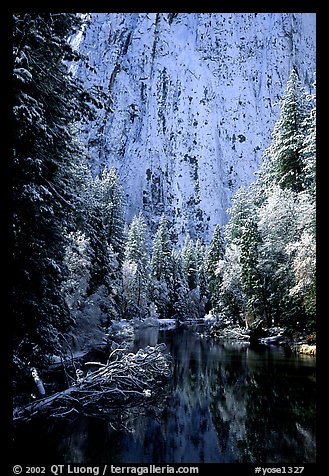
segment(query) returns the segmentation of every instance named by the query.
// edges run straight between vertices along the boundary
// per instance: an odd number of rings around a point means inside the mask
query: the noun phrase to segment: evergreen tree
[[[225,232],[224,236],[227,243],[239,245],[241,239],[243,227],[245,223],[250,217],[255,215],[255,208],[257,204],[255,202],[255,194],[253,186],[248,188],[241,187],[235,194],[232,198],[231,205],[230,209],[228,209],[228,213],[230,218],[225,228]]]
[[[232,315],[232,320],[241,323],[240,315],[244,317],[247,324],[256,319],[260,319],[268,326],[275,324],[288,326],[294,329],[313,326],[315,314],[315,168],[316,147],[315,96],[306,95],[300,86],[296,72],[293,71],[289,80],[286,93],[281,104],[282,109],[280,117],[274,128],[271,145],[268,150],[257,181],[247,189],[242,189],[233,197],[229,221],[224,232],[227,244],[224,258],[217,261],[217,270],[214,265],[213,274],[220,279],[219,314]]]
[[[219,261],[223,259],[225,252],[225,247],[224,238],[220,226],[217,224],[215,228],[210,246],[207,257],[206,268],[208,284],[211,302],[214,310],[219,310],[219,301],[221,280],[220,276],[217,271]]]
[[[170,264],[171,263],[169,275],[170,277],[170,298],[169,315],[175,318],[179,321],[182,321],[188,317],[187,301],[188,297],[189,290],[184,271],[183,266],[183,262],[181,253],[173,250],[171,256]]]
[[[197,265],[196,260],[195,247],[192,238],[188,235],[186,238],[182,251],[182,260],[183,268],[185,275],[186,281],[190,290],[192,290],[196,288],[198,284]]]
[[[282,101],[279,119],[275,125],[272,137],[272,142],[265,154],[271,161],[265,165],[269,168],[268,172],[271,183],[277,184],[283,189],[288,188],[297,192],[303,190],[305,179],[305,171],[303,165],[302,152],[304,133],[304,121],[308,114],[308,108],[305,99],[305,94],[301,91],[301,87],[296,70],[293,70],[287,84],[287,89]]]
[[[122,264],[124,255],[125,238],[124,229],[125,225],[124,214],[124,208],[123,189],[120,183],[117,171],[113,168],[109,170],[105,168],[102,173],[100,179],[100,195],[99,199],[102,205],[102,219],[108,243],[112,246],[113,251],[117,254],[119,264]]]
[[[281,187],[273,185],[267,192],[267,197],[263,204],[258,209],[258,215],[257,226],[261,239],[259,243],[259,269],[262,275],[263,283],[263,289],[266,296],[266,300],[267,306],[272,315],[271,319],[274,323],[279,324],[284,322],[293,321],[296,314],[296,310],[292,300],[289,295],[289,291],[294,281],[292,269],[292,259],[287,253],[287,247],[300,236],[299,223],[299,213],[297,213],[298,199],[298,194],[288,189],[283,190]]]
[[[261,274],[259,270],[259,242],[260,238],[257,228],[257,224],[251,219],[246,221],[242,234],[241,243],[241,253],[240,257],[241,269],[241,279],[242,289],[246,297],[246,309],[247,313],[246,318],[246,323],[248,324],[258,318],[264,319],[265,313]],[[268,316],[267,324],[270,325],[272,324]]]
[[[79,231],[87,235],[90,235],[90,222],[95,203],[94,181],[85,149],[79,141],[75,138],[77,133],[76,129],[72,129],[72,136],[77,148],[78,154],[72,157],[70,162],[61,172],[61,180],[66,193],[67,201],[69,202],[71,212],[68,218],[66,227],[69,233]]]
[[[149,259],[147,245],[147,227],[142,212],[137,216],[135,216],[129,228],[123,265],[123,314],[129,317],[145,317],[148,311],[149,301]]]
[[[311,109],[309,114],[304,121],[304,138],[301,150],[301,157],[303,165],[304,177],[305,182],[304,189],[310,194],[310,199],[315,207],[316,191],[316,142],[317,138],[316,133],[316,119],[315,96],[311,95],[307,97]],[[315,226],[314,231],[315,233]]]
[[[199,273],[199,269],[202,273],[202,267],[200,270],[197,260],[196,246],[191,238],[187,236],[181,253],[182,267],[184,275],[184,280],[187,285],[187,292],[184,305],[185,307],[186,317],[190,319],[195,319],[205,315],[206,309],[207,296],[201,294],[201,283],[200,279],[202,279],[202,287],[205,291],[205,276]],[[200,247],[199,252],[200,254]]]
[[[282,103],[281,116],[275,127],[271,146],[268,150],[260,176],[254,187],[255,201],[259,208],[259,229],[262,235],[261,258],[260,265],[263,271],[267,300],[275,320],[293,327],[298,322],[302,323],[304,314],[302,293],[307,293],[304,284],[300,286],[295,282],[309,283],[310,302],[315,302],[315,194],[316,184],[315,177],[316,145],[315,96],[305,94],[301,89],[295,72],[293,72],[287,86],[287,91]],[[300,272],[303,267],[300,260],[303,255],[308,266],[309,273]],[[313,244],[303,251],[303,246],[310,243],[309,234],[313,235]]]
[[[90,273],[90,278],[88,294],[90,295],[96,292],[100,286],[104,286],[109,290],[111,286],[111,280],[110,276],[112,271],[111,264],[109,257],[112,251],[108,242],[108,238],[107,231],[104,225],[103,216],[104,205],[101,199],[99,190],[101,187],[101,181],[96,178],[94,186],[94,194],[92,206],[87,226],[88,228],[88,235],[90,238],[90,245],[93,252],[93,258]]]
[[[152,261],[151,262],[152,275],[158,280],[162,280],[167,282],[169,278],[168,273],[169,273],[171,257],[172,249],[172,244],[170,236],[168,221],[166,219],[164,213],[160,219],[159,225],[153,241]]]
[[[66,302],[72,314],[78,309],[80,309],[86,296],[89,285],[91,263],[92,261],[92,251],[90,245],[90,239],[87,238],[85,234],[80,231],[75,232],[69,232],[66,249],[64,258],[64,262],[68,270],[66,278],[63,283],[62,289],[65,297]]]
[[[228,243],[225,249],[225,254],[223,259],[219,260],[216,272],[220,280],[220,284],[217,310],[219,316],[224,318],[226,322],[232,322],[233,325],[245,325],[247,324],[245,316],[246,306],[246,297],[242,289],[241,278],[241,268],[240,257],[241,253],[240,246]]]
[[[202,244],[200,240],[197,240],[195,248],[197,269],[199,287],[201,300],[204,302],[205,308],[206,313],[210,308],[206,307],[209,300],[209,290],[207,272],[206,266],[207,262],[207,258],[208,254],[206,246]]]
[[[315,331],[316,303],[316,199],[316,110],[314,106],[305,121],[305,136],[302,151],[302,158],[304,166],[305,176],[305,190],[299,194],[296,210],[299,216],[300,238],[289,245],[287,251],[293,262],[293,270],[295,278],[295,283],[290,290],[290,296],[298,299],[303,312],[304,312],[308,321],[306,325],[311,331]],[[315,104],[315,97],[310,95],[309,100],[311,104]]]
[[[13,290],[14,346],[16,363],[21,366],[26,359],[35,365],[40,364],[47,354],[61,352],[61,334],[67,331],[73,324],[61,290],[65,274],[64,260],[66,240],[65,229],[69,229],[74,207],[70,201],[71,195],[66,180],[66,169],[80,152],[72,132],[72,124],[88,110],[81,85],[70,76],[63,60],[73,59],[75,55],[68,44],[67,37],[81,24],[77,15],[65,13],[14,14],[13,23],[13,92],[13,161],[12,165],[13,187],[13,257],[14,277]]]
[[[159,224],[153,243],[151,266],[152,279],[152,297],[161,317],[165,318],[170,317],[170,303],[171,299],[170,294],[171,290],[170,285],[171,276],[172,244],[170,236],[168,223],[164,215],[162,215]]]
[[[108,324],[119,316],[119,309],[121,305],[121,297],[118,291],[121,286],[121,267],[124,251],[124,226],[122,192],[118,176],[115,170],[109,170],[105,168],[102,173],[93,180],[88,194],[89,200],[88,211],[84,217],[83,229],[89,238],[92,254],[88,292],[88,305],[93,301],[101,303],[101,308],[98,313],[104,316],[102,320],[104,324]]]

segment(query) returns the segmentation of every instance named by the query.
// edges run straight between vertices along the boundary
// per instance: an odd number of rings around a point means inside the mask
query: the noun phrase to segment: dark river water
[[[136,334],[135,349],[164,341],[173,359],[173,377],[160,395],[158,405],[151,408],[131,408],[114,416],[111,421],[81,416],[68,420],[38,420],[18,426],[14,433],[14,451],[21,461],[44,463],[82,463],[86,464],[119,463],[272,463],[298,465],[315,462],[315,414],[316,410],[315,385],[315,358],[307,356],[298,356],[280,347],[260,346],[255,347],[229,342],[220,342],[201,336],[190,328],[162,331],[150,327]],[[116,420],[124,422],[125,428],[116,424]]]

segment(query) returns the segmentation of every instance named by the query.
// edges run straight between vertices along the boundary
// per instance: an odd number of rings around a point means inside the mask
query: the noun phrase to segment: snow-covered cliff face
[[[142,209],[153,229],[163,211],[173,223],[173,228],[181,238],[188,232],[195,238],[199,236],[209,241],[216,223],[223,224],[228,220],[226,212],[233,194],[239,186],[253,181],[261,162],[264,149],[270,144],[272,130],[279,113],[278,103],[284,92],[291,69],[295,66],[302,81],[309,90],[312,86],[315,69],[315,14],[199,13],[105,13],[90,15],[91,22],[83,34],[73,39],[76,45],[88,58],[96,73],[81,66],[76,67],[76,74],[89,84],[99,83],[111,95],[113,114],[101,112],[97,121],[84,128],[82,136],[96,171],[106,163],[118,169],[126,191],[128,221]]]

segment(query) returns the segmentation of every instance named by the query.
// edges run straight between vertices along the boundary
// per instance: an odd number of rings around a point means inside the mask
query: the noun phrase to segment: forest
[[[13,276],[12,303],[14,382],[18,390],[29,377],[31,368],[46,368],[52,356],[66,354],[68,348],[81,347],[89,340],[100,338],[112,324],[121,320],[175,319],[177,323],[212,317],[213,333],[223,328],[284,328],[287,335],[302,334],[308,343],[316,342],[316,124],[315,91],[311,95],[302,88],[296,69],[292,70],[280,108],[280,116],[273,131],[271,144],[263,153],[263,163],[253,183],[237,192],[228,211],[227,226],[216,225],[210,244],[187,236],[181,245],[172,234],[170,220],[163,213],[154,236],[150,232],[142,211],[128,224],[125,218],[125,198],[122,180],[115,168],[105,168],[95,176],[88,161],[88,152],[79,138],[79,125],[91,119],[100,108],[113,115],[110,95],[97,87],[87,88],[69,71],[69,63],[88,60],[72,49],[68,39],[81,25],[81,17],[72,13],[20,13],[14,15],[13,50],[13,152],[11,170],[13,185],[12,262]]]

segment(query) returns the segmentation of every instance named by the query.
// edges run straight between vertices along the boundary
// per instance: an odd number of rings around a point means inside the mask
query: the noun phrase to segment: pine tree
[[[171,255],[172,251],[172,244],[169,231],[169,225],[167,220],[164,214],[163,214],[160,219],[159,225],[153,241],[152,261],[151,262],[152,274],[157,280],[161,280],[168,281],[168,270],[170,266]]]
[[[260,248],[261,259],[260,264],[264,278],[264,286],[266,290],[267,302],[276,321],[287,324],[293,327],[297,321],[302,322],[305,311],[303,307],[303,292],[307,293],[304,285],[298,286],[299,278],[304,283],[313,281],[309,288],[312,302],[315,295],[315,202],[316,186],[315,174],[316,158],[316,134],[315,95],[306,95],[300,86],[296,73],[293,72],[287,86],[287,91],[282,103],[281,117],[274,128],[272,145],[266,152],[267,157],[264,162],[259,178],[254,187],[255,203],[258,207],[258,221],[263,243]],[[308,265],[309,277],[306,278],[307,273],[301,273],[301,256]],[[310,246],[309,234],[313,235],[313,245]],[[308,249],[302,250],[307,242]]]
[[[125,251],[123,266],[123,313],[130,317],[145,317],[148,311],[149,301],[149,260],[147,244],[147,227],[142,212],[139,215],[134,217],[132,222],[129,227],[128,236]]]
[[[305,95],[301,89],[301,85],[295,68],[291,73],[285,94],[282,101],[279,119],[275,125],[272,137],[272,142],[269,148],[266,150],[265,155],[271,161],[267,164],[270,183],[278,184],[283,189],[288,188],[294,191],[298,192],[304,189],[305,174],[302,157],[303,137],[304,121],[308,114],[308,110],[305,99]]]
[[[309,115],[305,121],[305,136],[302,149],[301,151],[305,174],[305,190],[299,194],[298,206],[296,208],[299,213],[299,219],[301,231],[300,239],[291,244],[288,248],[288,254],[292,257],[293,261],[292,267],[295,278],[294,286],[291,287],[289,294],[299,301],[300,305],[308,320],[307,326],[311,332],[315,330],[316,305],[316,199],[316,108],[312,107]],[[310,95],[309,100],[311,104],[315,104],[315,97]]]
[[[81,97],[83,89],[69,74],[63,61],[75,56],[67,42],[67,37],[81,24],[76,14],[52,13],[14,14],[13,49],[13,93],[13,161],[12,165],[13,187],[13,258],[14,278],[13,289],[14,345],[16,363],[22,367],[27,359],[34,365],[40,364],[49,353],[61,353],[61,334],[66,332],[73,324],[61,290],[65,274],[64,259],[67,233],[75,207],[70,201],[70,188],[66,186],[66,169],[80,152],[72,132],[72,124],[89,109]]]
[[[100,183],[100,200],[102,204],[102,219],[106,234],[108,243],[112,246],[113,251],[117,254],[119,264],[122,264],[124,254],[125,238],[124,229],[125,225],[124,212],[124,208],[123,189],[120,183],[117,171],[113,168],[109,170],[106,167],[101,174]]]
[[[121,263],[123,252],[123,236],[124,224],[122,214],[122,204],[116,195],[118,177],[116,173],[105,169],[101,174],[91,181],[87,196],[89,200],[88,206],[82,219],[81,229],[88,236],[92,253],[88,291],[88,306],[93,302],[96,310],[99,302],[101,307],[95,315],[103,315],[102,324],[109,325],[110,321],[118,317],[120,302],[120,295],[117,291],[121,285]]]
[[[241,241],[241,253],[240,257],[241,269],[241,279],[242,289],[246,297],[246,312],[247,310],[246,320],[247,324],[254,321],[257,317],[263,319],[265,315],[263,294],[261,274],[259,270],[259,253],[258,249],[259,245],[259,235],[256,223],[251,219],[246,221],[243,231]],[[268,317],[267,325],[271,325],[272,323]]]
[[[90,245],[90,239],[85,234],[80,231],[70,232],[68,237],[65,255],[64,258],[64,262],[68,270],[67,275],[62,287],[66,302],[72,314],[75,310],[80,308],[86,296],[89,285],[91,263],[92,261],[92,251]]]
[[[182,260],[183,270],[185,275],[186,281],[190,290],[192,290],[196,288],[198,284],[198,279],[196,258],[195,247],[192,238],[188,235],[186,238],[182,251]]]
[[[203,300],[205,307],[209,300],[209,288],[207,274],[207,260],[208,254],[207,247],[200,242],[202,241],[197,240],[195,248],[198,279],[200,291],[200,295],[202,300]],[[204,310],[209,310],[208,307]]]
[[[188,317],[187,300],[188,300],[189,288],[186,279],[183,267],[183,262],[182,255],[180,252],[173,250],[171,256],[170,264],[171,263],[169,275],[170,277],[170,298],[169,315],[175,318],[179,321],[184,321]]]
[[[293,284],[292,261],[291,257],[287,253],[287,248],[291,242],[294,242],[300,235],[298,214],[297,210],[298,204],[298,194],[288,189],[284,190],[277,185],[273,185],[267,192],[267,197],[263,204],[258,209],[257,229],[260,236],[258,248],[259,262],[259,271],[261,272],[263,288],[268,310],[271,312],[271,320],[277,324],[293,319],[295,312],[291,297],[289,297],[289,289]]]
[[[224,318],[226,322],[232,322],[233,325],[245,325],[246,323],[245,315],[246,307],[246,297],[242,289],[241,278],[240,247],[233,243],[232,244],[228,243],[225,249],[225,254],[223,259],[218,262],[216,273],[220,280],[220,284],[217,310],[219,316]]]
[[[275,324],[288,326],[293,329],[314,326],[315,306],[315,199],[316,192],[315,169],[316,146],[315,97],[311,95],[306,95],[300,86],[296,72],[293,71],[289,80],[286,92],[281,105],[281,115],[274,128],[271,145],[265,154],[265,159],[256,182],[247,189],[242,189],[233,197],[229,221],[224,232],[227,244],[224,259],[218,261],[218,266],[215,275],[220,278],[219,312],[226,316],[229,312],[235,322],[241,322],[240,316],[244,316],[247,324],[258,318],[268,326]]]
[[[248,188],[241,187],[235,194],[232,198],[231,207],[228,211],[229,217],[229,221],[225,228],[225,239],[227,243],[239,245],[241,237],[244,224],[249,218],[250,216],[254,216],[256,204],[255,201],[255,194],[252,186]]]
[[[309,194],[312,201],[315,206],[316,192],[316,143],[317,139],[316,132],[316,119],[315,96],[311,95],[307,98],[310,105],[310,113],[306,118],[303,125],[304,127],[304,138],[301,150],[301,157],[303,165],[304,177],[305,183],[304,188]]]
[[[61,180],[66,193],[66,198],[70,205],[71,214],[67,216],[67,223],[66,227],[69,233],[79,231],[88,235],[90,234],[89,224],[93,211],[95,199],[94,186],[94,181],[85,149],[81,143],[76,139],[77,154],[74,155],[66,166],[61,172]],[[73,141],[78,131],[73,128],[72,133]]]
[[[211,243],[209,249],[207,257],[206,268],[207,278],[211,302],[214,310],[219,310],[219,302],[221,279],[217,271],[219,261],[223,259],[225,252],[225,246],[223,234],[221,229],[219,225],[217,224],[214,231]]]
[[[151,266],[152,280],[152,297],[161,317],[165,318],[170,317],[170,303],[171,299],[170,295],[171,291],[170,287],[172,251],[172,244],[170,236],[168,223],[164,215],[162,215],[159,224],[153,243]]]
[[[88,217],[86,226],[90,240],[90,245],[93,252],[93,256],[88,294],[91,295],[96,292],[99,287],[105,285],[109,290],[110,286],[110,272],[111,272],[109,260],[109,244],[107,239],[107,235],[103,220],[104,205],[103,200],[102,182],[101,178],[97,176],[92,183],[92,198],[90,206],[90,214]]]

